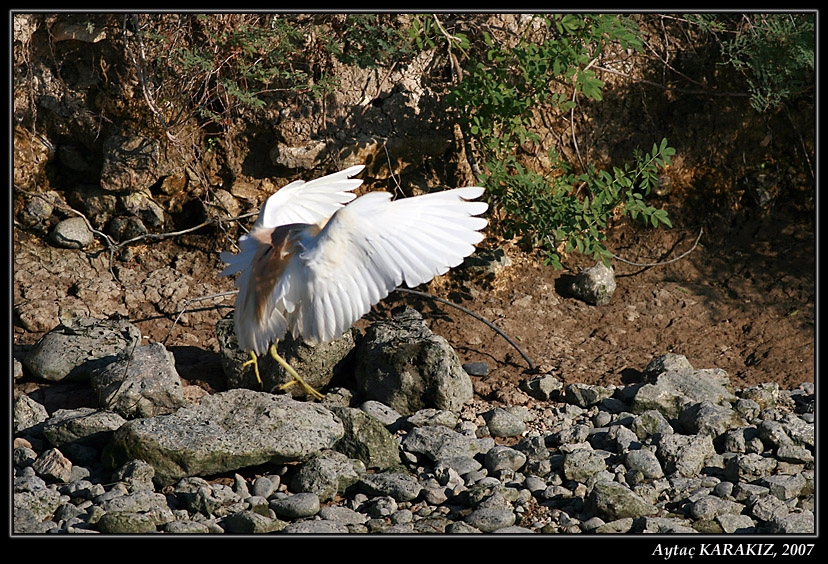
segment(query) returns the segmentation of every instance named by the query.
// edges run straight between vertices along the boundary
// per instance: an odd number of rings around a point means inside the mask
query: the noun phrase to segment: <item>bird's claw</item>
[[[294,379],[282,385],[277,388],[281,391],[285,391],[290,387],[296,384],[300,385],[306,393],[308,395],[318,400],[324,399],[324,395],[323,395],[301,379]]]
[[[300,376],[298,372],[284,359],[279,354],[276,350],[276,344],[270,345],[270,356],[284,368],[294,379],[280,386],[278,390],[283,392],[295,384],[299,384],[306,394],[315,399],[320,400],[326,397],[318,392]],[[262,386],[262,379],[259,373],[259,359],[254,351],[250,351],[250,360],[245,361],[242,365],[242,369],[243,367],[253,364],[253,371],[256,375],[256,381]]]
[[[321,400],[325,397],[301,378],[296,370],[291,367],[277,352],[276,344],[272,343],[270,349],[270,354],[292,377],[294,379],[280,386],[278,390],[283,391],[293,385],[298,383],[309,397],[319,400]]]
[[[323,395],[308,384],[298,374],[276,351],[275,344],[270,349],[272,357],[294,378],[290,381],[278,387],[279,391],[284,391],[288,388],[296,384],[300,385],[307,395],[319,400],[324,399]],[[246,361],[242,364],[242,368],[252,364],[256,378],[261,387],[263,384],[259,372],[257,355],[254,351],[250,351],[250,359]]]
[[[257,356],[255,352],[251,350],[249,354],[250,354],[250,359],[244,362],[241,366],[242,369],[247,366],[252,364],[254,368],[254,372],[258,383],[259,383],[260,387],[263,385],[261,380],[259,371],[258,367]]]

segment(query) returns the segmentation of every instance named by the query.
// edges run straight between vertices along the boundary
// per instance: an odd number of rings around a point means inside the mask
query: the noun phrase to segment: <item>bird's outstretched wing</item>
[[[274,333],[287,330],[309,342],[326,342],[339,336],[375,304],[404,282],[409,287],[417,286],[461,263],[484,237],[479,231],[487,225],[487,220],[478,216],[487,210],[487,203],[472,201],[482,195],[483,187],[466,187],[393,201],[390,194],[383,192],[367,193],[336,212],[320,231],[315,225],[305,229],[281,278],[268,299],[268,309],[273,312],[262,336],[269,340],[281,336]]]
[[[313,224],[327,218],[357,196],[351,192],[362,184],[362,180],[349,178],[363,171],[364,165],[357,165],[308,182],[297,180],[281,188],[267,199],[260,212],[255,225],[262,227],[271,228],[294,223],[302,223]]]
[[[350,178],[363,170],[364,165],[357,165],[308,182],[297,180],[286,185],[273,194],[265,201],[249,234],[242,235],[239,239],[239,253],[235,254],[225,251],[220,254],[221,259],[228,265],[219,275],[229,275],[242,271],[248,270],[260,243],[256,238],[257,231],[295,223],[313,224],[326,219],[357,196],[351,192],[361,184],[363,180]]]

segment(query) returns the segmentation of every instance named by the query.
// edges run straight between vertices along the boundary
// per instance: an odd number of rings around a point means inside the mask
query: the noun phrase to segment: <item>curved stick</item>
[[[495,325],[486,319],[472,311],[451,301],[423,292],[406,288],[398,287],[396,291],[408,293],[437,301],[456,308],[485,324],[502,337],[514,348],[515,348],[528,364],[530,370],[534,370],[535,366],[529,357],[511,338]]]
[[[404,292],[442,303],[453,307],[471,316],[481,322],[485,324],[502,337],[522,356],[527,363],[530,370],[534,370],[535,366],[529,356],[504,332],[492,323],[478,314],[464,307],[449,300],[423,292],[406,288],[398,287],[396,291]],[[166,343],[178,321],[191,303],[208,299],[226,296],[236,294],[238,290],[230,291],[186,300],[183,307],[174,321],[167,335],[161,343]]]

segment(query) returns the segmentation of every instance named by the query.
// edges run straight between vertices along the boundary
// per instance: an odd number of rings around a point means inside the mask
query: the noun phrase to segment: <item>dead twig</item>
[[[135,351],[140,340],[140,337],[134,340],[130,353],[126,355],[126,361],[123,372],[123,376],[118,385],[116,390],[110,395],[109,399],[115,402],[117,397],[127,380],[128,372],[131,363],[134,357]],[[98,403],[103,406],[104,400],[102,395],[105,391],[105,387],[98,390]],[[134,409],[140,401],[141,397],[139,396],[134,404],[130,406],[130,409]]]
[[[399,287],[395,291],[416,295],[424,298],[433,300],[453,307],[467,314],[485,324],[508,342],[524,359],[527,363],[530,370],[535,370],[534,364],[528,355],[504,332],[488,320],[476,313],[456,303],[446,299],[423,292],[406,288]]]
[[[577,84],[573,84],[573,88],[572,99],[573,105],[570,111],[570,124],[572,141],[575,152],[581,166],[582,170],[586,170],[586,167],[579,150],[575,128],[575,115],[574,113],[575,109],[578,89],[577,88]],[[599,59],[595,58],[583,69],[586,71],[596,63]],[[576,82],[576,77],[573,77],[573,82]]]
[[[530,357],[503,331],[491,322],[478,314],[452,301],[420,291],[399,287],[396,291],[412,294],[417,296],[436,301],[455,308],[467,314],[485,324],[508,342],[524,359],[527,363],[530,370],[534,370],[535,366]],[[193,298],[185,301],[183,306],[173,323],[164,339],[160,342],[165,345],[177,323],[192,303],[215,298],[220,298],[230,296],[238,293],[238,289],[230,291]]]
[[[395,194],[405,195],[402,190],[401,185],[394,171],[393,163],[387,148],[387,143],[383,142],[383,148],[385,152],[388,165],[391,177],[395,184]]]
[[[703,232],[703,226],[699,229],[699,233],[694,243],[690,249],[678,256],[666,261],[651,263],[638,263],[621,258],[614,254],[610,253],[613,258],[623,263],[638,267],[653,267],[666,265],[680,260],[690,254],[697,247]]]
[[[219,298],[237,294],[239,290],[230,291],[193,298],[186,300],[185,301],[183,306],[176,317],[167,334],[161,342],[165,346],[172,333],[174,328],[182,316],[187,310],[192,303],[208,300],[208,299]]]
[[[452,43],[460,41],[460,38],[449,33],[442,24],[436,14],[433,14],[433,19],[438,29],[447,41],[447,51],[452,67],[452,71],[458,82],[462,81],[463,77],[463,72],[458,60],[452,51]]]

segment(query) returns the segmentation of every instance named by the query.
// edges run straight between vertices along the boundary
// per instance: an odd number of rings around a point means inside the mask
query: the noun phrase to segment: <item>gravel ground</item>
[[[326,533],[509,533],[544,534],[661,533],[811,534],[815,533],[814,384],[783,391],[775,383],[734,390],[722,369],[694,369],[683,355],[660,356],[644,369],[642,383],[617,387],[562,383],[547,373],[529,377],[521,386],[535,400],[524,406],[495,405],[471,398],[456,410],[427,406],[405,414],[379,401],[356,397],[346,388],[332,388],[320,404],[243,388],[186,400],[170,357],[158,343],[139,347],[131,362],[144,367],[112,389],[113,365],[92,361],[91,386],[108,409],[87,407],[47,410],[27,394],[18,394],[14,403],[14,533]],[[105,331],[87,327],[81,338],[97,335],[107,343]],[[48,361],[26,358],[27,367],[48,367]],[[127,346],[135,336],[115,323]]]

